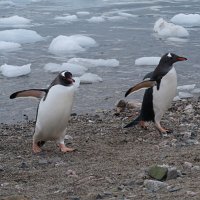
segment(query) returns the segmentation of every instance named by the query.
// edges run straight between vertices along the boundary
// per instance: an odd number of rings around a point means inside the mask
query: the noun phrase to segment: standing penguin
[[[161,57],[161,59],[158,65],[153,72],[147,74],[144,78],[145,79],[149,78],[149,80],[145,80],[141,83],[137,84],[131,88],[126,92],[125,97],[132,93],[144,88],[146,89],[143,99],[141,110],[139,116],[123,128],[127,128],[135,125],[139,123],[142,127],[146,129],[145,121],[153,121],[158,129],[161,133],[166,133],[171,131],[163,128],[160,124],[160,122],[164,114],[169,107],[172,101],[176,94],[177,84],[177,76],[175,68],[173,66],[174,62],[187,60],[187,58],[181,57],[176,55],[172,53],[167,53]]]
[[[74,96],[74,91],[75,91],[73,83],[75,82],[73,78],[71,73],[67,71],[64,71],[59,74],[51,84],[48,89],[32,89],[20,91],[13,93],[9,98],[12,99],[19,97],[32,97],[41,98],[38,108],[36,118],[36,122],[35,129],[33,137],[33,144],[32,148],[34,153],[37,153],[41,151],[41,147],[46,141],[51,140],[56,141],[59,147],[62,152],[69,152],[74,150],[74,149],[66,147],[64,143],[64,140],[67,124],[71,113]]]

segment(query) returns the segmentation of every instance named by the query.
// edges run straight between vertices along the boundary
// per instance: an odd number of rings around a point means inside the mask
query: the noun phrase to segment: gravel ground
[[[75,200],[110,199],[117,200],[140,199],[177,199],[200,199],[200,180],[199,176],[200,172],[200,149],[199,140],[200,102],[196,99],[187,100],[174,102],[172,106],[165,115],[162,121],[163,126],[173,129],[173,133],[167,135],[161,136],[152,123],[149,123],[148,130],[144,130],[137,126],[132,128],[126,129],[121,128],[124,124],[128,123],[130,116],[137,116],[138,109],[126,109],[122,112],[116,114],[116,110],[106,111],[99,111],[93,115],[89,114],[83,115],[73,115],[69,123],[66,142],[67,146],[76,148],[76,151],[64,154],[59,151],[54,142],[48,142],[44,145],[42,153],[37,154],[33,154],[31,149],[32,141],[32,135],[34,127],[34,122],[20,123],[12,125],[2,124],[0,126],[0,191],[0,199],[20,200],[33,199],[52,199],[59,200],[64,199]],[[175,167],[180,171],[179,177],[161,182],[167,185],[158,190],[151,190],[144,184],[145,180],[151,180],[147,172],[150,166],[155,164],[161,165],[163,164]]]

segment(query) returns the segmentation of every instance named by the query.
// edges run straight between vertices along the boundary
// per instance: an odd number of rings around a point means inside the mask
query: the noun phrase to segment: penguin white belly
[[[35,142],[39,141],[56,140],[63,136],[71,113],[74,95],[74,86],[68,86],[56,85],[52,87],[51,87],[49,91],[45,100],[41,99],[38,109],[38,113],[37,118],[35,130],[34,137]]]
[[[172,68],[161,80],[160,86],[159,90],[157,90],[157,86],[154,86],[153,89],[153,108],[155,116],[155,121],[160,121],[162,117],[165,112],[169,107],[172,101],[176,94],[177,84],[177,76],[176,71],[174,67],[172,67]]]

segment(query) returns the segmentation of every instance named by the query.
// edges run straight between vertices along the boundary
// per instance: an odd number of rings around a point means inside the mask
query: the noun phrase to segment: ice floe
[[[16,77],[26,75],[30,73],[31,71],[31,67],[30,69],[31,64],[29,64],[21,66],[9,65],[5,64],[1,66],[0,69],[1,72],[3,76],[10,77]]]
[[[57,63],[49,63],[44,66],[45,71],[52,72],[52,73],[59,72],[66,70],[71,72],[73,75],[77,75],[79,76],[84,74],[87,70],[87,68],[83,66],[77,64],[69,63],[55,64]]]
[[[189,35],[188,31],[183,27],[179,25],[174,25],[176,24],[166,22],[163,18],[161,18],[157,20],[154,25],[154,30],[159,36],[166,37],[188,37]]]
[[[15,51],[20,49],[21,45],[19,43],[15,43],[11,42],[0,41],[0,53],[5,52],[10,52]]]
[[[135,65],[158,65],[161,58],[162,57],[142,57],[135,60]]]
[[[69,23],[74,22],[78,20],[78,17],[75,15],[70,15],[66,16],[58,16],[54,18],[57,20],[61,20]]]
[[[193,90],[195,88],[196,84],[192,84],[190,85],[186,85],[178,86],[177,89],[182,91],[185,90]]]
[[[192,98],[193,96],[191,93],[187,92],[179,92],[178,95],[179,93],[179,98],[182,99],[188,98]]]
[[[178,14],[173,17],[172,17],[170,21],[175,24],[180,25],[187,27],[200,26],[200,15],[198,14],[185,14],[182,13]]]
[[[101,82],[104,80],[102,78],[95,74],[91,73],[87,73],[83,74],[80,78],[80,83],[87,84],[96,83],[97,82]]]
[[[79,58],[72,58],[68,60],[68,63],[72,63],[82,65],[88,68],[95,67],[100,67],[98,66],[105,67],[115,67],[119,66],[119,61],[115,59],[95,59]]]
[[[80,11],[75,13],[79,16],[85,16],[90,15],[90,12],[86,11]]]
[[[100,22],[104,22],[105,20],[106,19],[102,16],[97,16],[99,17],[92,17],[89,19],[87,20],[90,22],[99,23]]]
[[[68,36],[60,35],[53,39],[49,47],[49,51],[52,53],[57,55],[70,54],[78,53],[86,50],[87,48],[96,46],[97,44],[95,40],[93,38],[81,35],[76,35]]]
[[[28,18],[21,17],[17,15],[14,16],[1,18],[0,19],[0,27],[6,27],[19,28],[26,27],[30,25],[31,20],[27,19]]]
[[[14,42],[19,43],[32,43],[40,41],[44,39],[43,37],[39,35],[36,31],[24,29],[13,29],[11,30],[6,30],[0,31],[0,41]]]

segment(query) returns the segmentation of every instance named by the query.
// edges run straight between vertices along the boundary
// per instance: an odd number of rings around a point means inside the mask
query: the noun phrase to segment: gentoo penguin
[[[165,112],[169,107],[172,101],[176,94],[177,82],[177,76],[175,68],[173,66],[174,62],[188,60],[184,57],[180,57],[172,53],[167,53],[161,57],[160,61],[158,65],[153,72],[147,74],[143,79],[150,79],[137,84],[126,92],[125,97],[132,93],[137,91],[141,89],[146,89],[143,99],[141,110],[139,116],[123,128],[127,128],[135,125],[139,123],[143,128],[147,128],[145,124],[146,121],[153,121],[158,129],[161,133],[166,133],[171,131],[163,128],[160,124],[160,122]]]
[[[12,99],[19,97],[32,97],[41,98],[37,111],[35,129],[33,137],[33,144],[32,148],[34,153],[37,153],[41,151],[41,146],[47,141],[52,140],[56,141],[59,147],[62,152],[70,152],[74,149],[66,147],[64,143],[64,139],[66,131],[67,124],[71,113],[74,96],[74,91],[75,91],[73,83],[75,82],[73,78],[71,73],[67,71],[63,71],[57,76],[47,89],[32,89],[20,91],[13,93],[9,98]]]

